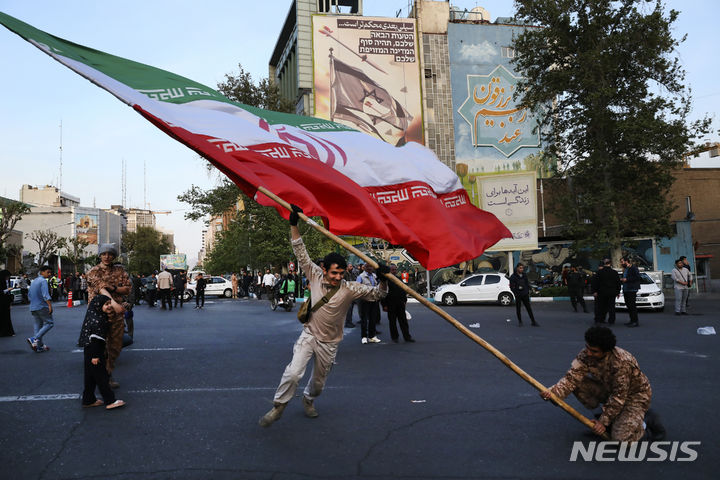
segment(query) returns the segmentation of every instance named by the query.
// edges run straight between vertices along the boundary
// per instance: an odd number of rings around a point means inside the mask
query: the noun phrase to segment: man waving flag
[[[424,267],[432,269],[474,258],[501,239],[510,236],[510,232],[495,216],[472,206],[457,176],[437,159],[429,149],[412,142],[398,148],[342,125],[315,118],[267,111],[231,101],[212,88],[163,70],[115,56],[56,37],[0,12],[0,23],[69,68],[114,95],[169,135],[198,152],[224,173],[246,193],[264,205],[278,206],[257,189],[263,187],[292,203],[302,206],[307,215],[322,217],[331,232],[382,238],[394,244],[403,245]],[[287,218],[287,212],[279,208],[280,213]]]

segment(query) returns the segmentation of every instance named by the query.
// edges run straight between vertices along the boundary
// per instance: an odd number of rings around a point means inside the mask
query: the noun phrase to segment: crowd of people
[[[378,273],[371,264],[351,265],[340,254],[332,253],[314,263],[309,257],[297,227],[299,208],[295,207],[290,219],[291,244],[299,266],[298,273],[291,264],[286,274],[274,273],[268,268],[264,272],[231,274],[232,298],[248,296],[272,298],[292,293],[298,297],[307,290],[308,315],[294,347],[291,361],[285,368],[273,399],[273,407],[258,420],[261,426],[268,427],[280,419],[289,402],[293,398],[310,360],[314,358],[312,373],[302,395],[303,412],[309,418],[319,417],[315,401],[322,392],[346,330],[356,328],[352,314],[357,305],[361,344],[380,344],[381,311],[386,312],[391,341],[413,343],[406,310],[407,294],[398,284],[407,281],[395,265],[380,265]],[[615,324],[615,299],[622,293],[628,310],[628,327],[639,326],[636,299],[640,286],[640,271],[628,257],[622,257],[622,273],[615,270],[609,258],[603,259],[597,273],[590,276],[573,264],[563,272],[562,281],[567,288],[573,310],[589,313],[583,295],[588,287],[594,298],[594,325],[585,334],[585,347],[573,361],[571,369],[554,385],[540,394],[543,399],[555,401],[574,394],[586,408],[603,407],[593,422],[594,432],[620,441],[655,440],[664,438],[665,431],[657,415],[649,410],[652,393],[649,382],[630,353],[616,346],[615,335],[602,323]],[[56,281],[50,266],[43,266],[30,284],[25,276],[19,284],[30,303],[29,310],[34,322],[33,335],[26,339],[31,349],[39,354],[50,350],[44,338],[54,326],[53,300],[64,291],[88,302],[77,345],[84,349],[84,386],[81,403],[84,408],[104,406],[109,410],[124,406],[126,402],[116,398],[114,390],[120,386],[113,375],[126,333],[132,335],[132,309],[144,300],[149,308],[154,308],[158,299],[163,310],[183,307],[189,277],[185,271],[159,271],[143,277],[128,275],[123,266],[116,262],[118,251],[112,243],[99,246],[99,263],[85,274],[71,275],[62,282]],[[510,286],[515,298],[518,323],[522,325],[522,306],[526,311],[533,326],[538,326],[530,300],[531,286],[522,263],[518,263],[510,277]],[[675,289],[675,314],[687,314],[688,293],[693,281],[686,258],[680,257],[671,273]],[[9,317],[10,293],[9,272],[0,270],[0,336],[15,335]],[[197,309],[203,309],[206,278],[198,272],[193,280]]]

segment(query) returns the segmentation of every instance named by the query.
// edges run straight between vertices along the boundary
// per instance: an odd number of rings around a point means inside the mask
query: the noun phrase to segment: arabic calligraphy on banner
[[[502,240],[489,249],[495,251],[528,250],[537,248],[537,211],[536,172],[523,172],[516,174],[506,174],[477,177],[476,181],[482,209],[492,213],[512,232],[514,238]]]
[[[508,157],[522,147],[538,147],[540,143],[538,134],[533,132],[535,125],[528,113],[527,109],[518,109],[513,99],[517,78],[502,65],[498,65],[489,75],[467,75],[468,98],[457,111],[471,127],[472,140],[475,147],[484,146],[489,146],[493,147]]]

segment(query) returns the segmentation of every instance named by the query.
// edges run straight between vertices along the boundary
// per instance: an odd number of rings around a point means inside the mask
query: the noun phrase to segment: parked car
[[[219,276],[210,276],[205,278],[207,282],[205,292],[205,296],[214,295],[223,296],[226,298],[232,298],[232,283],[228,280]],[[184,297],[186,302],[187,301],[196,295],[196,281],[194,280],[187,284]]]
[[[446,284],[439,286],[434,295],[434,300],[448,306],[454,305],[461,302],[496,302],[504,306],[508,306],[512,304],[514,297],[510,289],[509,280],[502,274],[495,272],[493,273],[485,273],[472,275],[457,283]]]
[[[640,290],[638,291],[636,304],[638,309],[646,309],[658,311],[664,311],[665,298],[661,288],[656,283],[647,273],[640,272],[641,280]],[[627,309],[622,292],[616,299],[615,305],[616,309]]]

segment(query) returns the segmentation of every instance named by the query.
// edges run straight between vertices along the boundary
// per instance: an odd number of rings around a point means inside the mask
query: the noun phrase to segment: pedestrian
[[[293,398],[299,383],[304,376],[308,361],[314,356],[312,373],[301,397],[305,415],[310,418],[319,417],[313,401],[322,393],[337,352],[338,346],[343,337],[343,326],[347,310],[354,299],[380,300],[387,294],[387,282],[384,277],[378,287],[371,287],[355,282],[348,282],[342,278],[347,266],[345,258],[336,252],[330,253],[323,259],[323,268],[312,263],[297,227],[299,207],[293,205],[289,220],[290,226],[292,247],[300,268],[305,274],[311,287],[311,305],[315,305],[309,311],[310,316],[294,346],[292,359],[286,368],[274,396],[273,408],[258,421],[261,426],[268,427],[280,418],[289,401]],[[380,271],[386,273],[390,270],[385,267]]]
[[[641,277],[637,266],[633,264],[627,256],[621,258],[621,263],[624,268],[623,275],[621,279],[623,286],[623,295],[630,319],[625,325],[629,327],[639,327],[639,322],[636,302],[637,300],[637,293],[640,289]]]
[[[272,287],[274,286],[276,280],[275,275],[272,274],[269,268],[266,268],[265,273],[262,278],[263,293],[267,295],[268,299],[272,298],[271,296],[273,293]]]
[[[10,282],[11,272],[5,269],[0,272],[0,336],[14,336],[15,333],[11,319],[11,305],[13,300],[12,289]]]
[[[388,294],[382,301],[382,306],[387,315],[391,338],[394,343],[398,343],[399,336],[397,324],[399,324],[404,341],[408,343],[414,343],[415,341],[410,334],[406,313],[407,293],[393,282],[388,282]],[[390,274],[397,276],[398,267],[392,263],[390,266]]]
[[[621,282],[619,274],[612,268],[612,263],[610,258],[604,258],[601,266],[591,282],[591,286],[596,308],[594,322],[597,324],[605,323],[605,316],[608,315],[608,324],[615,324],[615,301],[621,290]]]
[[[204,305],[205,299],[205,291],[207,282],[205,278],[203,277],[202,273],[198,273],[196,279],[196,304],[195,309],[202,309]]]
[[[524,271],[525,266],[521,263],[517,263],[514,273],[510,277],[510,288],[515,298],[516,308],[516,313],[519,324],[519,326],[523,326],[521,315],[521,304],[524,304],[527,312],[531,320],[531,325],[536,327],[540,325],[535,320],[530,301],[530,286],[528,278]]]
[[[173,287],[173,281],[171,273],[164,268],[157,277],[157,285],[160,296],[161,302],[161,309],[164,310],[168,309],[172,311],[172,300],[171,296]]]
[[[358,309],[361,322],[361,344],[376,343],[382,342],[377,336],[377,326],[380,316],[380,305],[379,301],[371,299],[360,299],[358,302]],[[363,267],[363,272],[358,275],[356,282],[369,287],[374,287],[378,285],[378,281],[373,268],[368,262]]]
[[[250,297],[250,287],[252,283],[252,276],[249,272],[245,270],[242,275],[242,290],[243,288],[242,295],[245,297]]]
[[[19,283],[19,287],[21,290],[22,300],[24,304],[30,303],[29,302],[28,291],[30,283],[27,274],[23,274],[21,278]]]
[[[675,268],[671,271],[671,276],[674,282],[675,306],[675,315],[687,315],[687,300],[689,291],[689,287],[691,283],[691,272],[686,268],[682,259],[678,259],[675,263]]]
[[[157,281],[156,274],[152,273],[150,276],[146,277],[146,300],[150,308],[154,308],[157,297]]]
[[[352,263],[348,263],[347,269],[344,275],[344,279],[349,282],[355,282],[359,273]],[[352,320],[354,307],[358,303],[354,300],[350,305],[347,312],[345,321],[344,326],[346,328],[355,328],[356,326]]]
[[[111,298],[101,294],[95,296],[88,307],[77,344],[84,349],[84,388],[82,396],[82,407],[93,407],[105,405],[107,410],[124,406],[125,402],[116,398],[109,381],[110,377],[106,368],[106,341],[110,328],[108,317],[114,313]],[[104,400],[99,400],[95,395],[96,387],[100,392]]]
[[[60,293],[59,290],[61,283],[57,277],[53,274],[49,282],[49,286],[51,294],[52,302],[58,302]]]
[[[184,298],[187,282],[187,276],[185,270],[182,270],[175,275],[173,280],[174,284],[175,307],[177,308],[179,303],[181,309],[183,306]]]
[[[232,298],[237,300],[238,296],[238,278],[235,272],[233,272],[231,276],[232,292]]]
[[[133,305],[140,305],[140,301],[142,297],[142,280],[139,274],[136,273],[131,276],[132,290],[132,294],[131,296],[133,300]]]
[[[613,441],[632,442],[643,440],[664,440],[666,432],[657,415],[649,410],[652,396],[652,391],[649,380],[641,370],[635,357],[627,351],[616,346],[616,337],[609,328],[602,326],[592,326],[585,333],[585,347],[576,357],[567,373],[554,385],[540,394],[543,399],[550,400],[553,394],[562,400],[572,392],[584,406],[592,410],[602,404],[602,412],[593,422],[593,431],[600,436],[607,432]]]
[[[26,339],[33,351],[40,353],[50,350],[48,346],[44,344],[44,336],[54,325],[54,321],[52,316],[53,310],[49,288],[48,278],[52,276],[52,269],[48,266],[42,266],[39,271],[39,276],[33,280],[30,286],[28,294],[30,301],[30,312],[34,320],[34,332],[33,336]]]
[[[578,270],[577,265],[572,265],[565,279],[572,306],[575,312],[577,312],[577,305],[580,304],[584,313],[588,313],[583,295],[584,292],[585,280],[584,276]]]
[[[693,284],[692,270],[686,256],[680,256],[679,258],[683,263],[684,267],[690,272],[688,286],[687,298],[685,302],[687,311],[690,306],[689,301],[691,292]]]
[[[80,275],[80,298],[78,299],[84,300],[87,305],[88,301],[87,282],[87,280],[86,275],[84,273]]]
[[[263,283],[263,276],[262,271],[258,270],[255,276],[255,295],[258,300],[261,299],[263,287],[262,285]]]
[[[113,377],[115,364],[123,346],[124,326],[124,312],[132,306],[127,304],[125,296],[130,295],[131,285],[129,276],[121,264],[114,263],[118,253],[117,248],[113,242],[99,245],[98,254],[101,262],[87,273],[89,299],[91,303],[95,296],[100,294],[110,297],[113,310],[109,316],[110,328],[106,341],[106,349],[107,353],[106,368],[109,375],[111,387],[118,388],[119,384]]]

